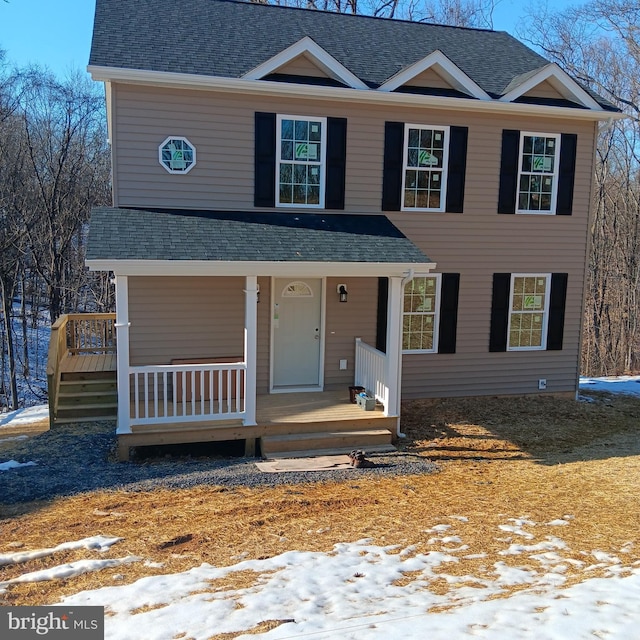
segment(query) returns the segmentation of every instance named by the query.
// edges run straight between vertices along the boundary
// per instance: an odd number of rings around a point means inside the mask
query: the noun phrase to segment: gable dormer
[[[471,97],[482,100],[490,100],[489,95],[445,55],[440,50],[436,50],[427,56],[398,72],[379,87],[380,91],[390,92],[395,91],[410,91],[418,89],[423,89],[441,91],[451,91],[466,97]]]
[[[561,100],[574,103],[580,107],[596,110],[601,108],[599,104],[574,80],[555,63],[551,63],[539,69],[517,77],[506,87],[504,94],[499,100],[503,102],[531,101],[542,100]]]
[[[242,78],[250,80],[267,80],[285,76],[293,78],[315,78],[326,79],[356,89],[368,89],[367,85],[319,45],[309,37],[305,36],[300,40],[246,73]]]

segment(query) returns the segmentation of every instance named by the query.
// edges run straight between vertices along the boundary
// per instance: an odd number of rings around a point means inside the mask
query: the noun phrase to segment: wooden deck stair
[[[383,452],[396,450],[392,443],[392,432],[394,419],[386,419],[380,417],[370,420],[331,420],[324,422],[272,425],[270,434],[261,436],[260,445],[262,456],[266,458],[301,457],[350,453],[354,449],[361,449],[367,452]]]
[[[114,355],[84,356],[66,356],[61,363],[60,380],[55,411],[55,424],[60,424],[93,420],[114,420],[117,415],[117,382]]]

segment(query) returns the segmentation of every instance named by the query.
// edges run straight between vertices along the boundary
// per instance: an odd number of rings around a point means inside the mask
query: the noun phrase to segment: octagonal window
[[[159,147],[159,160],[162,166],[170,173],[186,174],[196,165],[196,149],[185,137],[177,136],[169,136]]]

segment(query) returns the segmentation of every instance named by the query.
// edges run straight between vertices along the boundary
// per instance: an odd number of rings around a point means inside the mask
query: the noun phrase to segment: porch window
[[[276,206],[293,206],[324,207],[325,193],[325,170],[327,118],[305,118],[297,116],[277,115],[277,173]]]
[[[435,211],[445,211],[445,205],[448,157],[449,147],[449,127],[435,127],[419,125],[405,124],[403,169],[402,210]]]
[[[438,332],[441,286],[441,274],[427,277],[417,277],[407,284],[404,291],[403,326],[403,353],[411,352],[434,353],[438,351]]]
[[[159,147],[159,163],[170,173],[186,174],[196,165],[196,149],[187,138],[179,136],[172,136],[167,138]]]
[[[546,341],[549,310],[549,295],[551,274],[511,274],[511,291],[507,350],[546,350]]]
[[[558,157],[560,146],[560,135],[545,134],[522,132],[520,142],[517,213],[555,214],[558,176]]]

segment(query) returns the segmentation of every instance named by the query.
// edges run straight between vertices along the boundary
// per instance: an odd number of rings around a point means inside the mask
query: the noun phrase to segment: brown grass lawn
[[[0,604],[52,604],[65,595],[110,584],[125,584],[143,576],[182,571],[206,562],[216,565],[234,565],[240,558],[265,558],[291,549],[329,551],[334,544],[369,538],[378,545],[415,545],[418,553],[459,545],[432,541],[431,527],[441,523],[452,525],[446,534],[460,537],[469,548],[466,554],[487,553],[485,558],[467,559],[446,566],[446,573],[495,579],[494,562],[525,566],[529,561],[526,555],[497,555],[509,544],[499,526],[523,515],[535,522],[535,540],[512,539],[528,545],[556,535],[569,545],[561,554],[586,564],[567,567],[568,585],[601,574],[597,568],[586,572],[584,566],[598,563],[591,554],[595,549],[618,556],[627,568],[640,560],[640,399],[593,393],[593,404],[546,397],[469,399],[405,403],[402,425],[408,436],[402,447],[405,451],[432,459],[440,468],[436,474],[374,479],[356,476],[348,482],[231,490],[210,486],[195,489],[144,493],[100,492],[15,507],[0,523],[0,553],[46,547],[99,534],[124,538],[103,555],[86,550],[61,553],[23,564],[0,567],[0,580],[87,557],[121,557],[132,554],[164,565],[157,569],[139,562],[62,581],[12,585],[0,599]],[[247,572],[231,575],[225,583],[211,585],[214,590],[251,585],[256,576]],[[564,516],[573,516],[568,527],[545,524]],[[429,587],[442,592],[455,587],[440,579]]]

